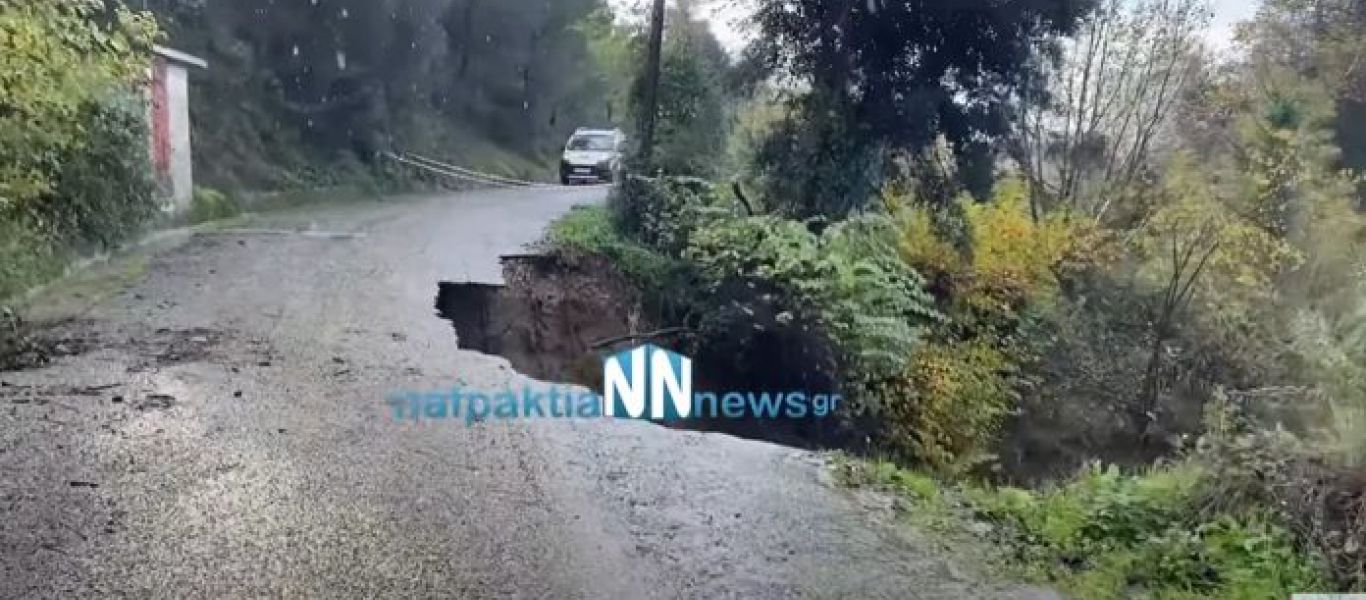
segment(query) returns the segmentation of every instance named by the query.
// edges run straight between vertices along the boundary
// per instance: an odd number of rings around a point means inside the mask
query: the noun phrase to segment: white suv
[[[626,139],[623,133],[616,129],[611,130],[580,128],[571,137],[565,147],[559,169],[561,182],[566,185],[582,182],[613,182],[621,169],[622,156],[625,149]]]

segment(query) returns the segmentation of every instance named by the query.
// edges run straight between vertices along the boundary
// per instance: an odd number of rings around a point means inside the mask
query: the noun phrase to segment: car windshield
[[[568,149],[572,151],[610,151],[614,149],[615,144],[614,140],[611,136],[603,135],[583,135],[572,138],[568,145]]]

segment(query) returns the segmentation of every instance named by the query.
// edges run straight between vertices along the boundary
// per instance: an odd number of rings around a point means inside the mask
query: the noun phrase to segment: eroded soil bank
[[[835,393],[829,382],[810,384],[810,377],[800,373],[783,339],[772,339],[770,345],[751,352],[767,359],[737,361],[735,348],[698,348],[687,328],[652,322],[643,312],[639,294],[606,260],[599,257],[567,257],[556,255],[514,255],[502,257],[505,285],[462,282],[439,282],[436,303],[437,314],[452,323],[461,348],[504,357],[519,372],[543,381],[578,384],[594,390],[602,390],[602,366],[604,357],[643,343],[652,343],[693,357],[694,391],[784,392],[807,389],[813,393]],[[672,427],[726,433],[745,438],[767,440],[800,447],[851,447],[857,438],[832,414],[823,418],[785,419],[729,419],[695,418],[668,425]]]
[[[554,256],[520,255],[502,257],[506,285],[439,282],[435,309],[455,327],[460,347],[507,358],[517,371],[543,381],[574,383],[597,389],[601,386],[601,357],[620,346],[611,341],[624,340],[650,327],[639,318],[635,293],[608,265],[593,261],[572,265]]]

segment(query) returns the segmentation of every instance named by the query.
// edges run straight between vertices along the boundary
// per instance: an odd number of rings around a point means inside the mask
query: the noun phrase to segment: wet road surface
[[[458,350],[448,323],[433,315],[438,280],[499,281],[498,256],[537,238],[547,222],[577,203],[601,201],[602,190],[476,192],[298,211],[258,218],[249,228],[201,234],[179,246],[154,253],[136,282],[54,330],[72,354],[45,368],[0,374],[0,598],[1038,598],[1042,592],[983,584],[870,502],[830,484],[821,456],[764,443],[627,422],[394,422],[384,399],[395,390],[519,386],[524,380],[501,359]]]

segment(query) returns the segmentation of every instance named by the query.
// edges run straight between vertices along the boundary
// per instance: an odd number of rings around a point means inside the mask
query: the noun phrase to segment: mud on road
[[[199,236],[178,247],[155,252],[140,278],[50,331],[47,359],[0,375],[0,598],[201,598],[294,597],[319,598],[1037,598],[1043,592],[988,584],[918,534],[895,523],[887,504],[831,486],[821,455],[727,436],[619,422],[394,422],[384,401],[393,390],[517,386],[528,381],[503,359],[458,349],[449,321],[438,318],[432,305],[441,280],[501,284],[499,255],[519,252],[551,219],[578,203],[601,201],[601,191],[517,191],[416,198],[262,217],[245,229]]]

